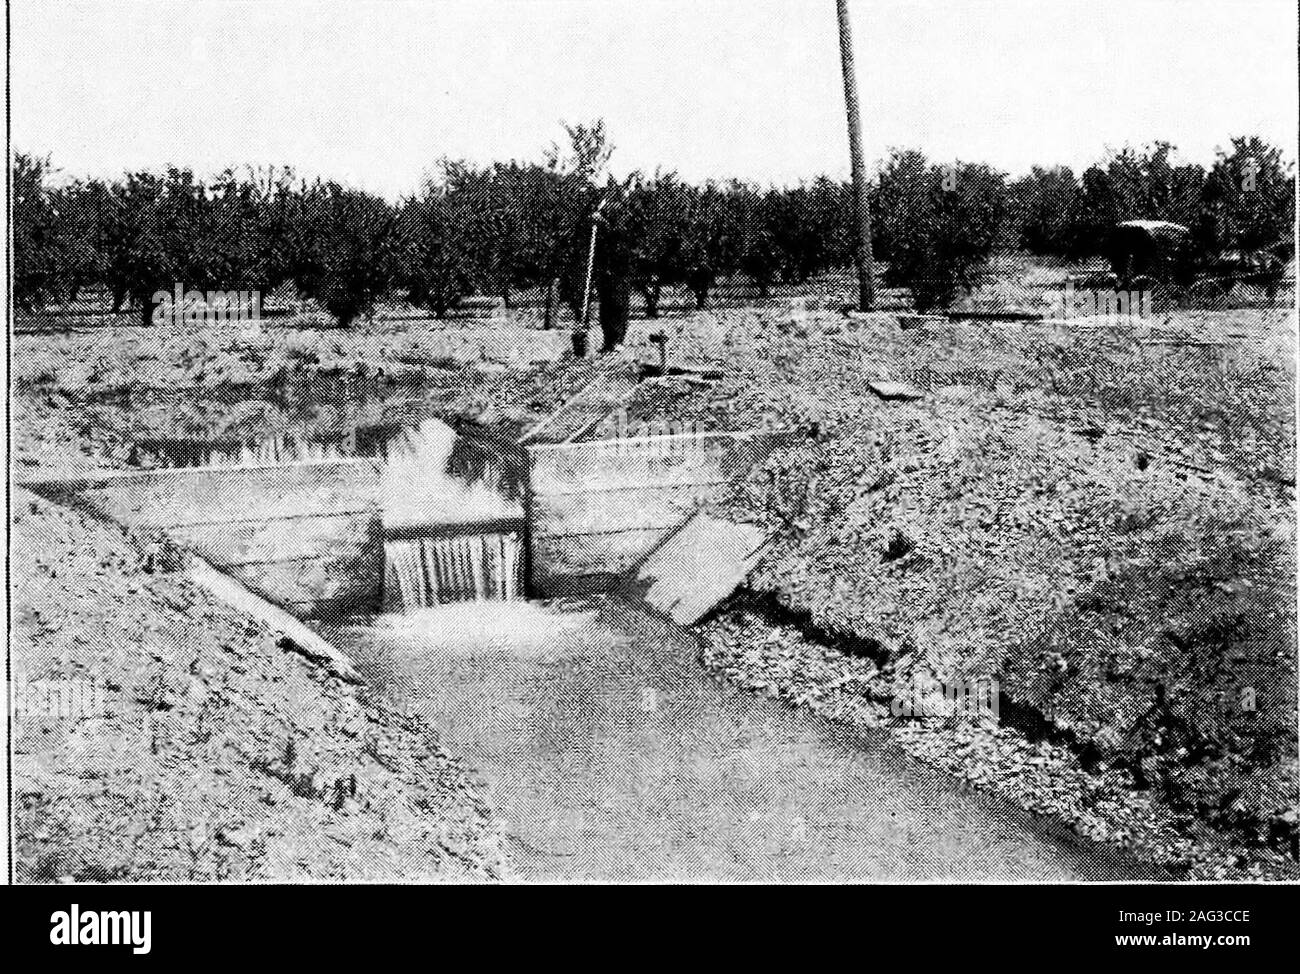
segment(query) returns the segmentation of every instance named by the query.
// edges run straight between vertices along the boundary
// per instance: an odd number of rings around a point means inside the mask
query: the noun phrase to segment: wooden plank
[[[722,457],[701,452],[692,456],[654,453],[648,451],[639,456],[632,454],[560,458],[552,463],[540,463],[534,467],[532,485],[534,496],[538,498],[556,495],[587,494],[621,490],[632,490],[655,486],[687,486],[710,484],[726,479],[722,473]]]
[[[348,517],[375,517],[380,513],[374,505],[368,505],[351,509],[296,513],[274,518],[268,518],[264,516],[253,516],[232,518],[226,517],[211,519],[180,522],[168,525],[167,530],[172,531],[182,529],[212,527],[219,526],[237,528],[244,526],[265,524],[273,520],[307,521],[317,519],[327,520]]]
[[[251,592],[230,576],[217,570],[198,557],[191,561],[189,575],[192,580],[226,603],[254,618],[291,640],[294,648],[307,657],[323,664],[335,675],[349,682],[359,684],[363,682],[357,673],[350,659],[289,613]]]
[[[520,444],[563,443],[602,418],[630,395],[641,378],[635,363],[620,362],[596,377],[576,394],[551,414],[532,426],[519,440]]]
[[[368,541],[379,537],[378,511],[360,515],[345,514],[313,518],[283,518],[250,523],[171,526],[165,529],[167,535],[180,545],[196,552],[209,561],[219,566],[256,562],[264,563],[325,557],[342,550],[357,550]]]
[[[225,465],[179,468],[164,468],[148,470],[107,470],[81,471],[22,479],[17,485],[39,493],[43,490],[81,491],[92,488],[137,485],[145,487],[153,483],[164,483],[172,481],[223,479],[235,480],[262,477],[283,472],[294,474],[301,471],[305,477],[322,470],[352,468],[379,471],[382,463],[374,458],[344,458],[337,459],[302,461],[288,464],[278,463],[236,466]]]
[[[385,525],[383,529],[383,535],[386,540],[409,540],[431,538],[442,538],[469,535],[498,534],[524,534],[527,523],[523,515],[513,517],[463,521],[454,523],[440,523]]]
[[[373,461],[365,464],[327,462],[286,466],[154,471],[87,483],[83,486],[47,485],[43,489],[73,493],[110,518],[139,528],[162,528],[199,522],[236,522],[248,519],[251,512],[268,520],[280,517],[346,512],[378,505],[379,468]]]
[[[747,577],[766,549],[768,542],[766,532],[759,527],[722,520],[700,510],[643,561],[629,581],[628,589],[681,626],[693,624],[724,599]]]
[[[540,444],[529,447],[530,467],[529,523],[531,532],[529,581],[530,591],[549,595],[567,586],[583,590],[607,588],[614,579],[632,569],[704,502],[716,498],[731,480],[744,474],[753,464],[793,437],[794,433],[749,431],[728,433],[676,434],[574,444]]]

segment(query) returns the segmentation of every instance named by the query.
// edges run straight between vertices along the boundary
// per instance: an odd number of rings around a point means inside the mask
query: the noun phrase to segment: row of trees
[[[1076,177],[1069,167],[1039,168],[1009,185],[1009,227],[1013,232],[1011,242],[1037,254],[1075,259],[1101,253],[1108,230],[1121,220],[1143,218],[1168,220],[1189,226],[1197,250],[1209,254],[1225,250],[1255,251],[1292,238],[1295,215],[1295,166],[1284,162],[1281,151],[1257,137],[1233,138],[1230,151],[1221,151],[1209,170],[1194,164],[1177,165],[1170,161],[1174,146],[1160,141],[1145,149],[1125,148]]]
[[[416,194],[394,205],[372,194],[327,181],[299,181],[290,170],[270,168],[199,181],[190,170],[131,173],[111,182],[90,179],[52,185],[49,161],[19,153],[14,162],[15,300],[27,310],[95,288],[109,293],[115,311],[130,303],[150,320],[153,294],[180,282],[188,288],[273,290],[288,283],[347,325],[392,294],[441,316],[474,290],[510,297],[521,289],[543,291],[548,325],[560,301],[577,311],[583,304],[589,227],[596,213],[602,230],[594,282],[603,308],[620,309],[635,289],[655,317],[665,288],[684,287],[703,308],[718,280],[742,274],[763,297],[778,283],[797,283],[852,262],[850,187],[825,177],[790,188],[766,188],[739,181],[692,184],[666,172],[615,180],[605,172],[611,150],[602,124],[569,126],[567,145],[553,148],[538,162],[477,165],[448,161]],[[1170,163],[1170,145],[1124,150],[1076,178],[1067,168],[1038,169],[1016,182],[984,164],[937,165],[915,151],[894,152],[870,192],[877,258],[887,263],[886,282],[911,289],[918,308],[941,306],[971,284],[980,266],[998,245],[1020,246],[1038,254],[1077,258],[1100,253],[1106,231],[1118,220],[1141,217],[1187,222],[1204,249],[1264,247],[1290,234],[1294,213],[1294,175],[1278,150],[1254,138],[1235,140],[1210,169]]]
[[[92,286],[109,292],[114,311],[134,303],[148,320],[150,295],[179,281],[198,290],[252,288],[270,291],[288,282],[346,324],[393,292],[441,317],[473,290],[499,294],[508,302],[518,290],[541,289],[550,299],[581,307],[588,231],[598,205],[602,214],[598,282],[617,269],[644,297],[653,316],[664,288],[686,286],[702,308],[716,280],[743,271],[765,295],[776,281],[800,282],[848,261],[851,255],[845,213],[847,187],[826,178],[792,189],[762,189],[743,183],[692,185],[668,173],[616,181],[604,173],[610,152],[602,125],[570,127],[566,149],[553,148],[540,163],[499,163],[484,167],[449,160],[414,195],[393,205],[374,195],[329,181],[303,182],[286,169],[268,169],[201,182],[189,170],[129,174],[116,181],[85,180],[52,188],[48,161],[19,153],[14,164],[16,265],[15,298],[22,309],[65,300]]]

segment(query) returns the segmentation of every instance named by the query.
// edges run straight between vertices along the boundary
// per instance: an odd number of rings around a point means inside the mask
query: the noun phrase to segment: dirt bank
[[[68,507],[57,506],[20,489],[13,493],[11,532],[12,670],[25,702],[13,725],[15,870],[18,881],[324,881],[491,881],[512,875],[494,815],[465,766],[445,751],[427,724],[376,702],[276,638],[277,634],[210,596],[184,576],[182,556]],[[226,355],[227,346],[161,341],[144,335],[103,346],[102,337],[19,339],[18,369],[53,367],[54,375],[26,384],[13,403],[15,476],[124,465],[131,444],[119,429],[99,425],[88,414],[89,394],[112,383],[117,391],[203,385],[213,364],[224,360],[240,383],[264,378],[267,361]]]
[[[1203,876],[1271,868],[1275,850],[1295,843],[1297,801],[1295,629],[1293,331],[1288,311],[1177,312],[1144,322],[1083,325],[944,323],[903,331],[892,316],[726,312],[664,322],[673,356],[727,372],[692,408],[717,413],[728,428],[795,427],[812,434],[759,466],[728,502],[731,516],[770,528],[775,543],[751,579],[753,588],[816,630],[833,647],[844,640],[888,667],[884,700],[915,679],[996,678],[1012,703],[1031,713],[1041,732],[1071,743],[1061,757],[1121,803],[1153,804],[1188,841],[1152,836],[1152,844]],[[738,660],[726,645],[718,649],[719,666],[745,682],[809,705],[813,691],[841,698],[840,674],[764,630]],[[1221,850],[1201,857],[1199,832],[1206,823],[1221,831]],[[882,378],[913,386],[905,396],[884,398],[871,385]],[[957,743],[937,735],[931,756],[947,765]],[[1007,788],[1030,778],[1013,763],[998,773]],[[1039,809],[1060,804],[1030,791],[1016,799]],[[1092,813],[1061,806],[1065,817],[1082,823]],[[1129,831],[1121,815],[1108,829],[1117,836]]]
[[[897,717],[892,711],[893,699],[908,682],[903,676],[906,666],[882,665],[821,641],[806,627],[766,610],[762,601],[743,594],[701,627],[704,666],[740,687],[809,711],[860,733],[885,733],[907,753],[966,782],[977,789],[1003,796],[1022,808],[1066,825],[1089,840],[1129,851],[1140,861],[1168,868],[1172,877],[1198,880],[1255,879],[1294,880],[1300,872],[1284,850],[1242,845],[1239,838],[1222,835],[1194,817],[1174,810],[1149,791],[1135,790],[1131,777],[1118,768],[1083,768],[1075,751],[1055,739],[1027,734],[1010,713],[983,720],[962,716]]]
[[[14,495],[11,575],[14,619],[12,666],[19,686],[29,687],[31,712],[17,715],[13,727],[16,875],[19,881],[402,880],[489,880],[509,875],[494,818],[461,763],[449,756],[421,722],[358,698],[357,689],[304,658],[259,624],[207,596],[155,551],[140,550],[118,529],[19,490]],[[41,714],[39,698],[49,686],[100,687],[83,713]]]

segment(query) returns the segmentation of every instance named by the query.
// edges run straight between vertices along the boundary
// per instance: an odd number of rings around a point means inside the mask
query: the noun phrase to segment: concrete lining
[[[29,479],[21,484],[54,501],[73,499],[107,518],[140,531],[160,531],[258,595],[301,618],[377,610],[382,600],[385,541],[470,533],[520,533],[526,536],[525,566],[528,594],[546,597],[610,589],[702,505],[719,497],[728,485],[790,437],[789,432],[736,432],[671,434],[589,442],[531,444],[527,448],[526,509],[524,516],[416,526],[384,526],[381,501],[382,462],[373,458],[354,458],[278,464],[97,472]]]
[[[543,596],[573,595],[609,589],[680,527],[700,505],[718,499],[728,485],[792,437],[790,432],[743,431],[739,432],[670,434],[579,443],[536,444],[528,446],[530,491],[528,515],[530,534],[529,592]]]
[[[383,554],[379,493],[381,466],[378,460],[353,458],[283,464],[78,473],[65,478],[46,477],[24,481],[22,485],[55,502],[73,498],[102,516],[141,532],[159,531],[232,577],[252,592],[302,618],[369,607],[378,600]]]

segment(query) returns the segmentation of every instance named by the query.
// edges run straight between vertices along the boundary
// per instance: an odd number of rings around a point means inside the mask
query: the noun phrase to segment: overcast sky
[[[395,196],[412,191],[440,157],[533,158],[563,134],[559,123],[604,117],[616,148],[615,170],[670,168],[690,178],[738,176],[774,183],[848,171],[834,0],[400,0],[333,2],[322,0],[125,0],[79,3],[12,0],[12,131],[15,148],[45,154],[68,175],[115,175],[126,169],[188,165],[205,174],[243,163],[284,163]],[[921,148],[934,159],[986,161],[1017,175],[1036,163],[1090,164],[1112,147],[1162,138],[1177,144],[1184,159],[1208,163],[1233,134],[1260,133],[1294,158],[1297,140],[1296,6],[1288,0],[851,0],[868,158],[877,162],[892,146]]]

